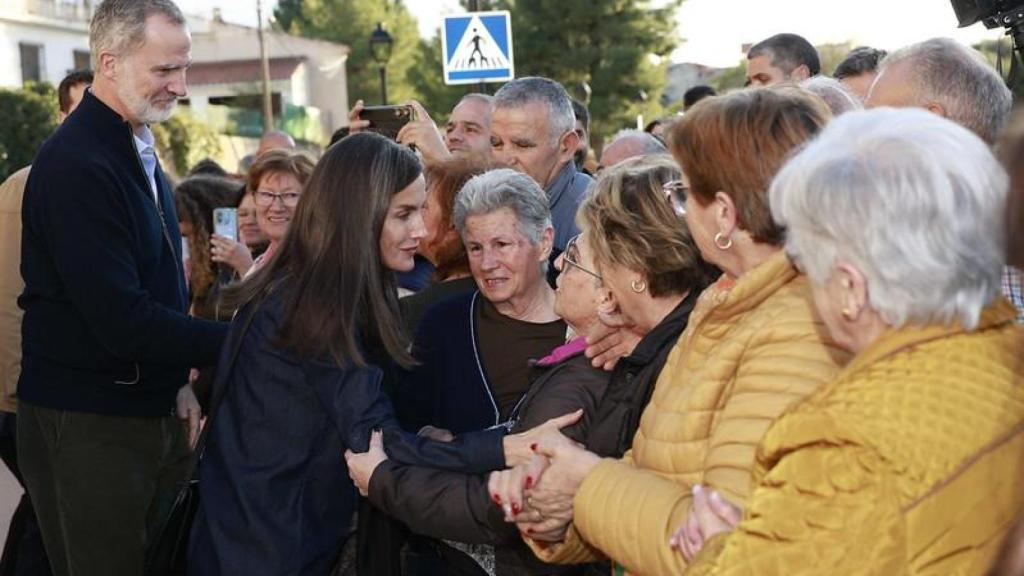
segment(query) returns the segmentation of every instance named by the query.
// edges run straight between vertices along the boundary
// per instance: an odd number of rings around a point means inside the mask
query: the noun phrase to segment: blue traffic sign
[[[444,79],[446,84],[467,84],[481,82],[504,82],[514,78],[514,65],[510,16],[509,11],[492,11],[490,12],[478,12],[446,17],[442,29],[442,47],[444,55]]]

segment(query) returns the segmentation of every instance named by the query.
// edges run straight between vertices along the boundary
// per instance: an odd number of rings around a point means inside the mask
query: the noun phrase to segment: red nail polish
[[[532,488],[533,484],[533,480],[532,477],[527,477],[525,480],[525,488],[528,489]]]
[[[517,504],[513,504],[512,506],[512,510],[514,515],[518,515],[521,511],[521,507]]]
[[[527,528],[526,531],[527,534],[531,534],[533,533],[533,529],[531,528]]]
[[[502,503],[502,501],[499,495],[495,494],[492,497],[495,503],[500,506]]]
[[[532,443],[530,446],[531,451],[536,452],[538,444],[536,443]]]

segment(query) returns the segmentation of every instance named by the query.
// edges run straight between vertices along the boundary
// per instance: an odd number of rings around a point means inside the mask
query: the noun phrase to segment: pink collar
[[[566,343],[557,347],[547,356],[536,361],[535,365],[542,366],[548,366],[560,363],[571,357],[583,352],[587,346],[585,337],[579,336]]]

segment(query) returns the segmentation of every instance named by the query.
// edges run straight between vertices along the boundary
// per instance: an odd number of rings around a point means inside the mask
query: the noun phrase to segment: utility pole
[[[262,12],[262,0],[256,0],[257,4],[257,13],[258,23],[257,32],[260,52],[262,73],[263,111],[263,129],[264,133],[269,132],[273,130],[273,109],[271,87],[269,60],[264,38]]]

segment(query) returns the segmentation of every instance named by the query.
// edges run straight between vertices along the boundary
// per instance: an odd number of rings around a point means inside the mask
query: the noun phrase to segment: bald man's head
[[[257,157],[268,150],[277,149],[294,149],[297,145],[291,136],[284,132],[275,130],[266,133],[261,137],[257,153]]]
[[[627,159],[635,157],[666,153],[667,149],[662,142],[652,135],[648,133],[635,130],[625,130],[617,134],[610,144],[603,149],[600,160],[600,169],[611,167]]]

